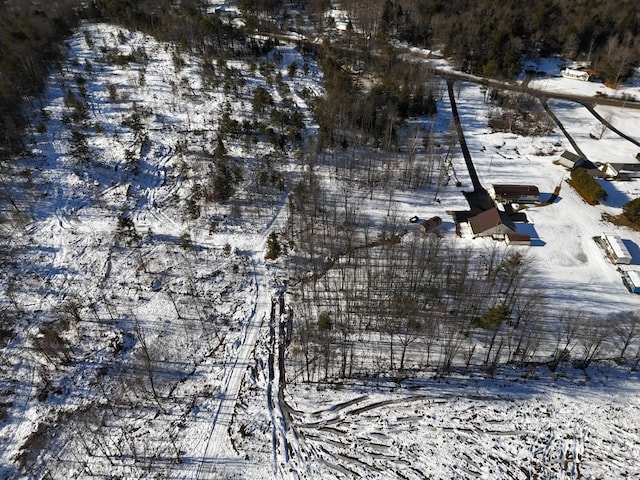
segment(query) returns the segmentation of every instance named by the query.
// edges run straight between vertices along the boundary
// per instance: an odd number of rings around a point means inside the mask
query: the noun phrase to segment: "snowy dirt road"
[[[265,364],[273,361],[257,359],[256,346],[259,341],[265,326],[272,319],[277,287],[270,273],[265,257],[267,238],[272,229],[284,220],[286,209],[282,208],[283,202],[259,234],[243,236],[232,239],[238,252],[247,256],[250,266],[254,291],[252,300],[253,304],[249,318],[246,322],[241,336],[237,341],[227,346],[225,362],[225,372],[217,397],[218,403],[214,413],[210,432],[205,444],[201,462],[196,473],[196,479],[210,479],[219,478],[219,472],[239,469],[244,470],[244,457],[234,449],[229,433],[245,378],[250,368],[254,366],[257,360]],[[278,392],[270,382],[265,400],[268,411],[273,412],[272,396]],[[274,458],[278,457],[277,442],[274,441]]]
[[[271,309],[271,295],[262,250],[253,251],[251,260],[255,285],[255,304],[250,318],[245,327],[242,342],[231,345],[227,352],[226,372],[218,395],[219,403],[213,418],[213,422],[210,434],[207,440],[202,462],[195,477],[199,479],[216,478],[217,469],[230,462],[235,463],[241,459],[238,453],[233,451],[228,432],[233,416],[239,392],[245,375],[252,362],[253,353],[263,324]]]

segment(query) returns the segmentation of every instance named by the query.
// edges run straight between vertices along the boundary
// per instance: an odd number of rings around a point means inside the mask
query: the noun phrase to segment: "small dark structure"
[[[531,238],[530,235],[521,233],[507,233],[505,236],[505,240],[506,244],[511,245],[523,245],[530,246],[531,242]]]
[[[584,168],[588,170],[597,169],[597,166],[590,161],[584,157],[565,150],[560,157],[556,162],[561,165],[571,170],[578,168]]]
[[[540,193],[538,187],[534,185],[523,185],[501,184],[493,184],[491,190],[492,197],[496,202],[504,204],[519,203],[536,203],[539,199]]]
[[[439,228],[442,224],[442,219],[438,216],[434,216],[430,218],[421,222],[419,226],[419,230],[424,233],[428,233],[433,231]]]

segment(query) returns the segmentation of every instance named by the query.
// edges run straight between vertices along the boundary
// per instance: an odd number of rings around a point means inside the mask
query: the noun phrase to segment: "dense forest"
[[[454,59],[457,65],[465,71],[486,76],[511,78],[520,71],[520,63],[523,56],[538,56],[560,55],[569,59],[585,61],[595,74],[611,84],[617,84],[629,75],[639,58],[638,39],[640,32],[640,7],[636,1],[624,0],[610,2],[550,0],[538,2],[525,2],[509,1],[501,4],[490,0],[471,1],[465,0],[375,0],[371,1],[345,0],[339,4],[350,16],[349,32],[360,30],[363,38],[372,40],[360,44],[369,49],[373,42],[385,42],[393,38],[429,48],[444,48],[444,53]],[[239,2],[244,9],[259,16],[266,15],[284,16],[286,1],[261,0],[254,2]],[[321,13],[330,3],[326,0],[294,1],[310,18],[315,19],[319,29],[324,29],[330,21],[324,19]],[[349,39],[350,46],[358,46]]]
[[[2,134],[0,141],[0,160],[4,162],[12,155],[20,151],[22,131],[25,121],[21,113],[22,101],[38,94],[42,89],[49,66],[59,58],[59,50],[57,46],[64,38],[70,34],[77,17],[74,7],[78,2],[74,0],[63,2],[57,2],[53,5],[38,7],[30,3],[16,1],[1,2],[0,7],[0,75],[0,130]]]
[[[637,62],[639,53],[638,40],[640,33],[640,6],[637,2],[625,0],[610,2],[547,0],[540,2],[524,2],[510,1],[501,3],[485,0],[471,2],[466,0],[427,0],[405,1],[378,0],[377,13],[372,14],[376,2],[363,2],[356,0],[346,0],[341,3],[362,27],[378,38],[395,36],[410,43],[432,48],[444,46],[444,54],[452,57],[460,68],[468,72],[492,77],[497,76],[511,78],[520,71],[520,61],[523,55],[561,55],[569,59],[584,60],[596,74],[611,84],[615,84],[627,77]]]

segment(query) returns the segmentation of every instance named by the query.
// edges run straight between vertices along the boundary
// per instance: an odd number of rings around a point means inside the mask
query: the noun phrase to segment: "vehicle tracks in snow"
[[[207,438],[201,462],[197,468],[196,479],[208,479],[217,478],[218,469],[226,464],[241,460],[240,454],[233,449],[229,432],[234,416],[239,394],[248,370],[260,359],[256,359],[256,346],[263,331],[263,325],[275,316],[275,288],[265,261],[265,253],[267,238],[270,232],[278,223],[280,216],[287,212],[283,207],[287,203],[283,201],[280,207],[259,234],[238,239],[237,251],[246,253],[250,264],[255,290],[249,317],[244,326],[240,341],[227,346],[228,358],[218,395],[219,402],[214,412],[211,429]],[[272,351],[271,360],[267,362],[269,366],[269,378],[266,401],[273,428],[272,440],[274,469],[276,474],[282,471],[281,464],[287,464],[290,459],[286,416],[281,406],[282,393],[281,383],[274,381],[281,376]],[[277,339],[274,335],[273,345],[277,345]],[[292,467],[292,478],[297,478]],[[274,331],[278,330],[274,324]]]

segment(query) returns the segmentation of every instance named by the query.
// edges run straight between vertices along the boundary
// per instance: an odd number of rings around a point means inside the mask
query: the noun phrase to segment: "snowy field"
[[[295,150],[278,155],[278,172],[287,177],[286,190],[257,186],[256,176],[274,147],[261,139],[249,147],[231,136],[225,138],[228,155],[244,168],[243,188],[232,202],[199,202],[199,215],[193,215],[193,203],[211,175],[211,159],[225,111],[240,122],[252,119],[252,94],[259,85],[278,103],[303,114],[307,135],[314,136],[308,94],[320,95],[322,78],[313,63],[308,74],[287,75],[289,64],[308,62],[291,46],[281,45],[276,67],[288,89],[279,86],[274,74],[237,60],[216,64],[215,82],[204,84],[201,62],[141,34],[106,25],[87,25],[69,41],[68,60],[51,78],[31,135],[33,158],[20,160],[25,183],[33,183],[34,198],[24,199],[34,218],[15,241],[22,245],[11,274],[3,278],[3,306],[18,305],[24,330],[4,348],[1,375],[0,476],[4,478],[233,478],[258,479],[407,478],[566,479],[564,478],[640,478],[640,385],[638,373],[608,362],[582,371],[563,366],[553,372],[541,365],[525,371],[504,369],[490,378],[455,373],[443,378],[430,374],[396,383],[388,379],[366,379],[338,384],[279,384],[268,317],[285,280],[282,265],[263,259],[268,232],[284,228],[287,194],[300,172]],[[601,183],[610,196],[602,205],[590,206],[566,183],[568,171],[552,162],[571,146],[557,128],[547,136],[529,137],[491,132],[486,123],[491,109],[480,86],[458,82],[455,92],[465,136],[482,184],[523,183],[538,185],[543,197],[562,187],[555,203],[526,209],[530,222],[518,227],[533,237],[532,247],[510,247],[529,252],[554,312],[583,312],[608,322],[611,315],[639,310],[640,297],[628,292],[615,268],[592,239],[605,231],[620,234],[634,257],[630,268],[640,269],[640,233],[603,222],[602,213],[620,214],[623,203],[640,195],[640,180]],[[472,188],[461,153],[452,160],[460,186],[443,186],[435,203],[433,188],[394,194],[393,209],[405,218],[439,215],[446,221],[442,232],[453,241],[485,251],[490,240],[473,239],[465,229],[457,240],[449,211],[467,208],[462,192]],[[592,161],[631,161],[640,149],[609,131],[598,141],[588,135],[600,125],[583,105],[550,99],[549,106]],[[640,110],[597,106],[597,111],[630,136],[640,131]],[[535,87],[566,91],[594,86],[554,77]],[[375,195],[361,207],[371,216],[385,216],[390,199]],[[445,131],[452,117],[446,95],[438,104],[436,128]],[[225,86],[225,77],[245,80],[237,93]],[[141,59],[117,66],[117,59],[134,54]],[[82,113],[77,101],[85,99],[89,109]]]

